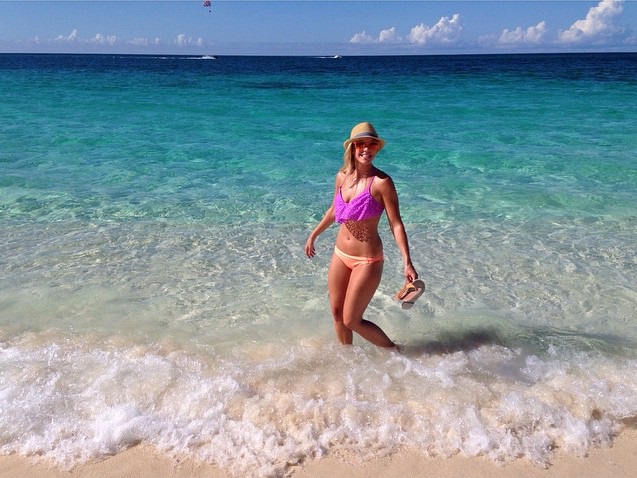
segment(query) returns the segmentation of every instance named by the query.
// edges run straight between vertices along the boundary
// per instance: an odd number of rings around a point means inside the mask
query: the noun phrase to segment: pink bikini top
[[[359,221],[368,219],[378,217],[384,212],[384,205],[378,202],[371,194],[371,187],[374,177],[373,175],[368,186],[365,190],[348,202],[345,202],[342,196],[341,187],[339,187],[338,194],[335,195],[334,202],[334,211],[336,221],[341,224],[347,221]]]

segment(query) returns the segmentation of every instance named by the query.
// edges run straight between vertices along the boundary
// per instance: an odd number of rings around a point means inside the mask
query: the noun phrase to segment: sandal
[[[425,285],[424,281],[418,279],[406,284],[395,294],[394,298],[399,301],[403,301],[401,307],[404,309],[410,309],[414,304],[417,299],[424,293],[425,289]]]

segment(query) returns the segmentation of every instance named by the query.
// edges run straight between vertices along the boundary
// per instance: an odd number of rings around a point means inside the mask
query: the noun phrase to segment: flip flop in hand
[[[425,284],[423,280],[418,279],[404,285],[394,296],[395,299],[402,302],[401,308],[406,309],[410,309],[414,304],[417,299],[424,293],[425,289]]]

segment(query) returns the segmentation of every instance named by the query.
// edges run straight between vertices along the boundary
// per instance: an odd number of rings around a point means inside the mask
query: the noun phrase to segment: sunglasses
[[[354,141],[354,146],[358,149],[363,149],[367,147],[367,148],[372,149],[377,149],[380,145],[381,144],[377,141],[356,141],[355,143]]]

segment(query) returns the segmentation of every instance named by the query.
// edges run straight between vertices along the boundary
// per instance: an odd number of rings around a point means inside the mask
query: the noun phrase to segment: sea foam
[[[19,344],[1,344],[0,365],[2,372],[0,431],[3,453],[16,453],[50,459],[67,468],[90,460],[101,459],[143,442],[170,456],[211,462],[240,476],[279,476],[297,464],[324,456],[354,455],[362,459],[384,456],[408,447],[428,456],[488,456],[497,462],[523,457],[540,466],[548,466],[555,448],[583,456],[592,447],[607,446],[622,426],[622,419],[636,415],[637,389],[632,378],[637,371],[637,360],[625,359],[620,369],[600,356],[580,353],[576,360],[567,361],[548,350],[542,357],[493,343],[476,344],[473,349],[444,354],[432,353],[431,344],[407,347],[403,354],[375,350],[367,347],[343,347],[317,340],[285,343],[280,347],[257,345],[234,351],[232,361],[210,352],[195,354],[165,346],[144,347],[75,342],[69,339],[41,346],[34,336],[25,336]]]

